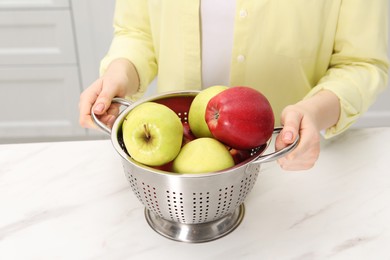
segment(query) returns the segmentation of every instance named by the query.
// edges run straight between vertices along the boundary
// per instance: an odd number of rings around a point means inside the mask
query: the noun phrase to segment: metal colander
[[[98,120],[92,112],[92,116],[95,122],[102,130],[111,135],[112,144],[121,157],[124,170],[133,192],[145,207],[145,217],[150,226],[161,235],[174,240],[186,242],[204,242],[214,240],[229,233],[239,225],[244,215],[244,203],[245,199],[252,189],[258,177],[261,163],[275,160],[287,154],[297,145],[298,139],[291,145],[279,151],[262,156],[267,144],[252,150],[250,158],[228,169],[219,172],[195,174],[178,174],[165,171],[146,166],[135,161],[127,152],[123,142],[122,131],[122,124],[127,114],[139,104],[150,101],[161,103],[175,111],[182,121],[187,121],[188,113],[192,100],[200,91],[183,91],[166,93],[132,102],[120,98],[116,98],[112,101],[127,106],[120,114],[113,125],[112,130]],[[279,132],[281,128],[276,128],[274,132]]]

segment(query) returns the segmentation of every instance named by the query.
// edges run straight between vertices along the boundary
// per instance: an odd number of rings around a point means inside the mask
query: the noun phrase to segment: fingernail
[[[292,141],[293,137],[293,133],[289,131],[288,131],[284,133],[283,136],[283,140],[286,141]]]
[[[94,108],[94,111],[95,113],[99,113],[103,112],[104,108],[104,104],[102,103],[97,104]]]

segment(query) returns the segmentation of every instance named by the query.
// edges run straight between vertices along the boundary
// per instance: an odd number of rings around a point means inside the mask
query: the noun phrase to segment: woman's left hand
[[[288,154],[277,161],[281,168],[285,170],[297,171],[300,170],[306,170],[312,168],[319,157],[320,151],[320,134],[313,117],[310,112],[297,105],[292,105],[285,108],[282,113],[281,120],[283,127],[283,129],[276,138],[275,147],[277,151],[293,143],[299,133],[300,139],[296,148]]]
[[[284,157],[278,160],[279,165],[286,170],[306,170],[312,168],[315,164],[319,157],[320,151],[320,130],[330,128],[336,125],[339,119],[340,113],[340,102],[337,96],[332,92],[328,90],[322,90],[312,96],[301,101],[293,105],[288,106],[282,111],[281,122],[283,129],[277,137],[275,143],[276,150],[279,150],[294,142],[298,134],[300,135],[300,140],[296,148]]]

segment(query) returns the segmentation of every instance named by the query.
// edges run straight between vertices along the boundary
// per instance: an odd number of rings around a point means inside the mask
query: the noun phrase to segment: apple
[[[251,149],[262,145],[266,143],[272,135],[274,128],[274,116],[272,108],[266,97],[258,91],[252,88],[244,86],[236,86],[227,89],[219,93],[209,100],[206,109],[205,118],[210,131],[215,138],[233,148],[241,150]]]
[[[240,150],[232,148],[227,146],[228,151],[229,151],[233,158],[235,165],[236,165],[242,162],[251,157],[251,150]]]
[[[204,137],[213,137],[205,120],[205,114],[207,105],[210,99],[219,93],[229,88],[225,86],[215,85],[217,86],[212,86],[203,90],[195,96],[190,106],[188,116],[188,121],[191,128],[192,132],[197,138]]]
[[[178,154],[181,148],[183,136],[183,127],[180,119],[176,113],[168,107],[164,105],[151,102],[146,102],[137,106],[126,115],[122,127],[124,144],[128,152],[133,159],[143,164],[150,166],[156,166],[163,165],[173,160]]]
[[[193,134],[190,128],[190,126],[188,122],[182,122],[183,128],[183,137],[182,146],[183,146],[189,142],[197,138],[193,135]]]
[[[206,173],[218,171],[226,169],[234,166],[234,161],[230,153],[226,148],[224,144],[213,138],[207,137],[201,137],[203,138],[198,138],[190,142],[183,146],[180,152],[173,162],[173,172],[180,173]]]
[[[150,166],[153,168],[159,170],[168,172],[172,172],[172,169],[173,161],[171,161],[167,163],[162,165],[156,166]]]

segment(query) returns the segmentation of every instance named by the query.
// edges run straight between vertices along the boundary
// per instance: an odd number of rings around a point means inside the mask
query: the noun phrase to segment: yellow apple
[[[191,141],[183,146],[180,152],[173,162],[173,172],[180,173],[206,173],[218,171],[226,169],[231,167],[235,165],[234,161],[232,156],[224,144],[213,138],[203,137]]]
[[[178,154],[181,148],[183,136],[183,127],[180,119],[176,113],[168,107],[164,105],[151,102],[146,102],[137,106],[129,112],[124,121],[122,126],[124,143],[128,152],[133,159],[143,164],[150,166],[161,166],[173,160]]]
[[[192,132],[197,138],[204,137],[213,137],[205,120],[206,108],[210,99],[216,95],[224,90],[229,88],[225,86],[217,85],[205,89],[196,95],[190,107],[188,117],[188,121]]]

